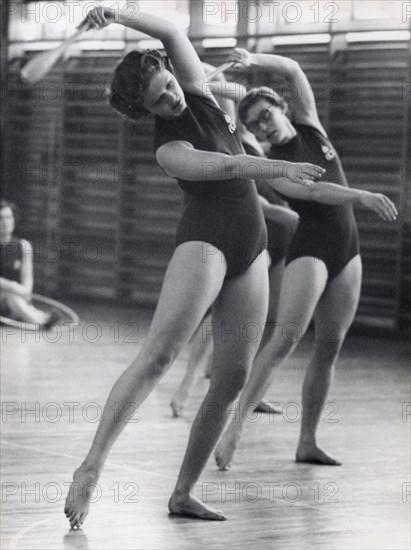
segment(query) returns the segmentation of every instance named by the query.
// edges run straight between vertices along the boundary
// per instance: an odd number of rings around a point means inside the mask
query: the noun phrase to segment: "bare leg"
[[[212,365],[212,354],[211,352],[206,361],[204,372],[204,376],[206,379],[210,379],[211,375]]]
[[[173,416],[177,417],[181,415],[192,388],[198,379],[200,368],[207,360],[207,367],[211,367],[212,363],[210,354],[212,349],[212,340],[208,330],[204,330],[205,325],[211,323],[211,316],[207,316],[192,338],[193,345],[185,375],[180,385],[174,394],[170,404],[173,412]],[[269,273],[269,302],[268,313],[260,348],[264,347],[269,340],[273,338],[273,331],[277,317],[281,283],[285,265],[285,261],[283,260],[270,266]],[[262,401],[256,406],[255,411],[269,414],[281,414],[280,410],[274,407],[274,405],[265,401]]]
[[[360,256],[356,256],[334,280],[330,281],[319,303],[315,314],[316,330],[316,341],[313,354],[304,380],[302,396],[303,404],[303,411],[300,438],[295,461],[331,465],[340,465],[340,462],[332,458],[317,446],[316,439],[316,433],[321,413],[325,403],[332,380],[334,366],[345,337],[354,317],[358,304],[361,286],[361,261]]]
[[[283,260],[271,265],[268,273],[269,275],[269,302],[267,318],[262,340],[259,348],[262,349],[273,339],[275,325],[278,319],[280,299],[280,293],[285,267],[285,261]]]
[[[277,320],[280,295],[280,291],[285,265],[285,259],[271,265],[269,271],[269,305],[267,318],[260,349],[263,349],[268,342],[273,338],[274,327]],[[263,400],[263,395],[261,400],[256,407],[254,411],[269,414],[281,414],[281,410],[277,408],[271,403]]]
[[[172,397],[170,404],[174,417],[181,416],[188,399],[191,391],[199,377],[208,359],[212,352],[212,335],[203,330],[205,323],[211,324],[211,315],[208,315],[197,329],[192,339],[192,347],[185,374],[178,388]]]
[[[293,351],[304,334],[314,313],[317,304],[325,288],[327,280],[327,270],[323,262],[311,257],[305,257],[292,262],[285,268],[279,306],[277,323],[273,338],[259,353],[254,363],[250,377],[239,401],[240,418],[232,420],[225,431],[222,438],[217,447],[215,456],[218,467],[224,470],[230,467],[231,461],[247,418],[247,407],[259,402],[272,381],[276,370]]]
[[[71,527],[79,527],[83,522],[87,514],[90,495],[102,469],[110,449],[125,426],[130,412],[130,406],[139,407],[155,386],[181,350],[187,343],[206,312],[221,290],[226,270],[225,264],[221,262],[220,255],[210,257],[206,263],[202,258],[202,242],[188,242],[177,247],[168,267],[156,311],[145,343],[142,350],[138,356],[117,380],[108,398],[92,445],[80,468],[74,473],[73,480],[66,502],[65,512],[70,522]]]
[[[213,366],[211,373],[210,387],[193,423],[187,448],[175,489],[169,503],[170,512],[191,515],[208,519],[222,520],[226,517],[220,512],[209,510],[202,502],[194,498],[190,494],[214,447],[220,436],[226,422],[227,408],[237,397],[243,386],[255,355],[259,346],[259,339],[253,338],[244,330],[249,326],[262,327],[266,317],[268,292],[267,275],[267,265],[261,260],[256,262],[244,273],[226,282],[220,295],[213,306],[214,340]],[[235,333],[229,332],[234,329]]]
[[[49,314],[46,313],[36,308],[22,297],[14,294],[5,294],[4,299],[10,311],[13,318],[23,322],[42,325],[49,319]]]

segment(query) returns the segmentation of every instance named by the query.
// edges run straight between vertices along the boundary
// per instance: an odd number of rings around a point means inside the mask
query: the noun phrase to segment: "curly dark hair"
[[[142,106],[143,98],[143,93],[149,85],[152,77],[155,73],[166,69],[172,72],[172,67],[168,58],[164,56],[157,50],[152,50],[140,51],[136,50],[129,53],[120,61],[115,69],[110,88],[107,91],[107,95],[110,105],[124,116],[135,121],[151,113]]]
[[[266,86],[263,86],[254,88],[248,91],[244,98],[240,102],[238,108],[238,113],[240,121],[244,124],[246,119],[247,113],[251,106],[261,99],[265,99],[272,104],[283,109],[286,115],[288,110],[288,105],[284,98],[279,94],[272,89]]]

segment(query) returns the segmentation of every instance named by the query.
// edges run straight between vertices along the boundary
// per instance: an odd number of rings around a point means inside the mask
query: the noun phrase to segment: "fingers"
[[[91,19],[94,24],[95,27],[100,28],[104,26],[104,25],[100,10],[101,9],[97,8],[96,9],[92,11],[90,15]]]
[[[386,221],[390,220],[389,219],[389,214],[385,204],[384,199],[382,195],[377,195],[377,194],[373,196],[372,205],[373,210],[375,211],[380,218]]]
[[[378,195],[377,197],[376,210],[377,214],[383,219],[387,221],[395,221],[398,215],[397,210],[393,202],[384,195]]]
[[[398,217],[398,213],[397,209],[395,205],[388,197],[384,197],[386,201],[388,210],[393,220],[394,220]]]
[[[308,163],[302,163],[302,169],[304,176],[305,177],[311,179],[319,179],[325,174],[326,170],[319,166]]]
[[[233,68],[236,69],[242,69],[248,65],[248,51],[241,48],[235,48],[232,53],[230,57],[230,61],[234,62]]]
[[[101,7],[96,7],[88,12],[86,17],[80,25],[79,28],[83,27],[83,24],[88,23],[91,28],[102,28],[108,25],[108,22],[105,16]]]
[[[309,163],[297,163],[297,174],[295,179],[301,184],[305,186],[310,185],[315,181],[321,179],[324,174],[326,170],[316,165],[313,165]]]
[[[308,179],[302,179],[300,183],[304,186],[307,187],[308,187],[312,186],[314,182],[312,181],[314,180]]]
[[[296,163],[298,171],[298,175],[303,179],[310,180],[316,180],[321,179],[324,174],[325,174],[326,170],[319,166],[308,163]]]

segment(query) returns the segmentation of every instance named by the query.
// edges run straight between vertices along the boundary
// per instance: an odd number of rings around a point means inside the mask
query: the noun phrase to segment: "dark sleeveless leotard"
[[[21,239],[14,237],[12,237],[9,243],[0,243],[0,276],[6,279],[20,283],[21,282],[20,271],[23,259],[23,243]],[[0,305],[0,314],[6,316],[10,316],[10,310],[6,303],[2,302]]]
[[[211,245],[223,253],[227,263],[226,277],[236,276],[247,269],[266,247],[267,235],[262,211],[254,182],[240,177],[229,180],[197,181],[177,180],[180,186],[190,197],[177,229],[176,245],[191,241],[200,241]],[[162,145],[171,141],[180,140],[190,142],[195,149],[223,153],[230,155],[245,154],[242,145],[234,125],[229,116],[209,98],[185,92],[187,107],[179,117],[169,120],[156,117],[154,148],[155,152]],[[203,170],[215,170],[212,166],[205,166]]]
[[[9,243],[0,243],[0,277],[20,283],[20,271],[23,258],[23,244],[22,240],[16,237],[12,237]]]
[[[270,218],[265,218],[267,233],[267,249],[270,255],[272,267],[286,258],[289,245],[291,244],[294,232],[294,228],[282,223],[277,222]],[[279,205],[283,205],[283,202],[276,191],[270,185],[266,180],[258,179],[256,183],[258,194],[265,198],[270,204]],[[262,157],[259,153],[253,146],[248,143],[243,142],[243,146],[247,154],[259,157]]]
[[[311,256],[322,260],[326,265],[330,279],[336,277],[344,268],[352,258],[359,254],[358,232],[351,204],[341,205],[330,205],[284,197],[290,205],[300,216],[300,221],[287,254],[286,260],[287,264],[301,257]],[[272,145],[268,158],[297,162],[307,162],[318,165],[326,169],[323,179],[332,183],[348,187],[344,172],[339,158],[329,139],[324,136],[319,130],[311,126],[300,124],[294,124],[297,135],[284,145]]]

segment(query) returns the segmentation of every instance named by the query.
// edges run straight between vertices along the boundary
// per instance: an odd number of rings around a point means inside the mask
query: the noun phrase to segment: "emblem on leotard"
[[[236,125],[231,119],[229,115],[225,114],[224,117],[228,125],[228,130],[229,128],[230,133],[234,133],[236,130]]]
[[[326,145],[322,145],[322,150],[325,156],[326,160],[330,160],[334,158],[336,155],[336,153],[334,149],[333,148]]]

